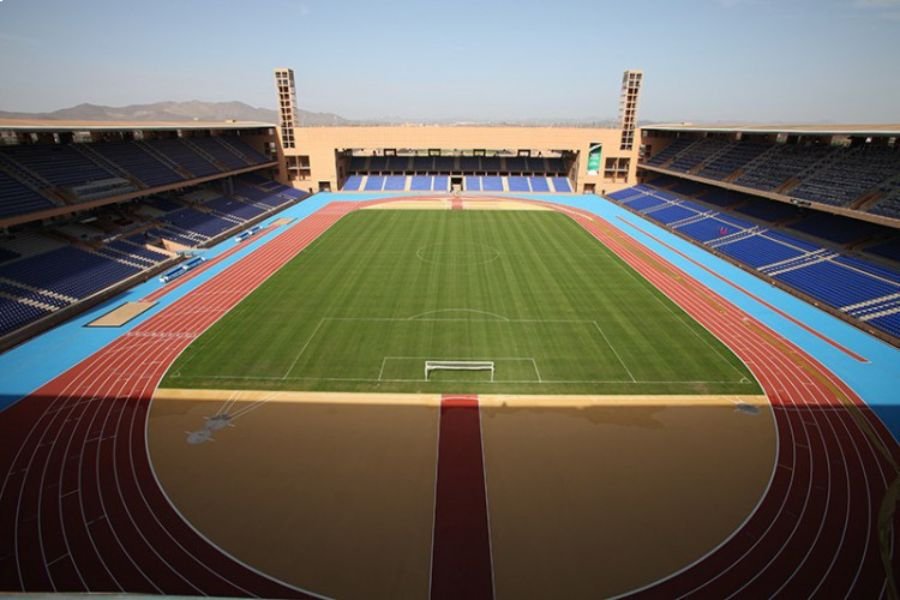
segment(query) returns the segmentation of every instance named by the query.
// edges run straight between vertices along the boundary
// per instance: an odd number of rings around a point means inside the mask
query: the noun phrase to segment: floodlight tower
[[[620,151],[633,151],[637,115],[638,103],[643,74],[641,70],[626,70],[623,75],[619,109],[619,114],[621,134]]]
[[[282,147],[290,149],[295,148],[294,128],[296,124],[296,93],[293,69],[288,68],[275,68],[275,80],[278,97],[279,113],[279,119]]]

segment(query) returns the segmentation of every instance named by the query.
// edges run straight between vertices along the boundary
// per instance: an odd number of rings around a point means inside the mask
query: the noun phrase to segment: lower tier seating
[[[852,256],[839,247],[831,247],[826,240],[839,241],[857,239],[861,232],[870,231],[870,224],[842,221],[843,229],[832,215],[820,216],[816,213],[794,224],[797,230],[822,235],[822,243],[816,243],[768,226],[778,211],[740,209],[743,213],[753,215],[760,213],[767,224],[759,224],[724,213],[715,205],[709,205],[682,197],[652,185],[643,184],[608,195],[611,199],[709,247],[725,254],[850,316],[893,335],[900,336],[900,271],[897,265],[884,265]],[[900,255],[900,239],[896,237],[879,245],[884,257],[897,259]]]

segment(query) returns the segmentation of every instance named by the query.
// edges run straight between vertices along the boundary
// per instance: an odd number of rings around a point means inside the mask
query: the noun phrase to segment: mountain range
[[[275,110],[254,107],[241,102],[207,102],[194,100],[185,102],[162,102],[114,107],[85,103],[51,112],[37,113],[0,111],[0,118],[21,119],[105,121],[222,121],[232,119],[242,121],[255,121],[277,124],[278,116]],[[299,124],[312,126],[349,124],[349,121],[335,114],[311,112],[300,109],[298,113]]]

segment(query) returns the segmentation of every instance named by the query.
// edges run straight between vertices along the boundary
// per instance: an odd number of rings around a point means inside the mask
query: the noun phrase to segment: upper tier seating
[[[887,191],[874,205],[869,208],[867,212],[879,215],[900,219],[900,183],[897,183],[898,187],[892,190]]]
[[[410,157],[404,156],[405,157],[395,156],[393,157],[388,157],[386,170],[393,172],[403,173],[409,170]]]
[[[0,170],[0,218],[33,212],[53,208],[57,206],[52,201]]]
[[[836,148],[825,145],[809,145],[805,146],[790,144],[780,144],[769,152],[760,160],[748,166],[741,176],[734,180],[736,184],[763,190],[775,190],[835,152]]]
[[[91,182],[108,179],[119,178],[119,175],[110,172],[92,161],[68,144],[37,144],[9,146],[2,148],[2,152],[19,164],[56,186],[63,187],[76,186]]]
[[[210,175],[217,174],[221,172],[218,168],[203,157],[195,152],[180,140],[176,139],[161,139],[148,142],[146,143],[163,154],[173,162],[185,169],[196,177],[200,177]]]
[[[481,168],[485,171],[490,173],[494,173],[502,171],[501,159],[498,157],[481,157]]]
[[[237,136],[223,136],[216,137],[216,139],[228,145],[246,158],[250,164],[261,164],[271,162],[274,159],[267,157],[253,148],[246,142],[242,140]]]
[[[248,163],[241,158],[226,145],[214,138],[210,137],[191,137],[189,142],[195,145],[215,159],[219,163],[230,169],[240,169],[248,166]]]
[[[848,206],[856,199],[875,188],[884,181],[900,174],[900,151],[893,148],[876,146],[872,147],[862,146],[846,150],[840,150],[836,159],[827,165],[815,171],[789,193],[791,196],[839,206]]]
[[[647,162],[647,164],[657,166],[662,166],[681,152],[693,144],[696,140],[690,138],[682,137],[674,140],[661,151],[653,155]]]
[[[685,172],[689,171],[699,165],[726,146],[729,142],[716,138],[706,138],[692,145],[679,153],[667,168],[674,170]]]
[[[699,176],[715,179],[725,179],[749,163],[771,147],[770,145],[751,142],[735,142],[729,149],[710,161],[698,172]]]
[[[435,158],[429,156],[423,157],[417,156],[412,158],[412,170],[416,172],[434,172],[435,168],[434,166]]]
[[[130,173],[148,187],[152,187],[170,184],[183,181],[184,177],[133,142],[95,143],[92,148],[109,160]]]

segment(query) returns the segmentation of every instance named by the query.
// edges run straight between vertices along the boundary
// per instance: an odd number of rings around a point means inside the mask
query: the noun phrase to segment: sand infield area
[[[461,201],[463,210],[510,211],[548,211],[553,209],[548,207],[530,202],[513,199],[500,199],[492,197],[481,198],[461,196],[457,198]],[[452,209],[453,195],[445,198],[397,199],[390,199],[383,202],[378,202],[365,206],[362,210],[448,210]]]
[[[734,532],[751,513],[768,486],[776,455],[776,437],[771,410],[765,396],[486,396],[479,397],[494,573],[498,597],[552,597],[564,588],[568,597],[598,597],[616,594],[652,582],[702,557]],[[333,597],[427,597],[433,525],[440,395],[159,389],[154,397],[148,424],[148,447],[157,478],[179,512],[211,541],[251,566],[293,585]]]

